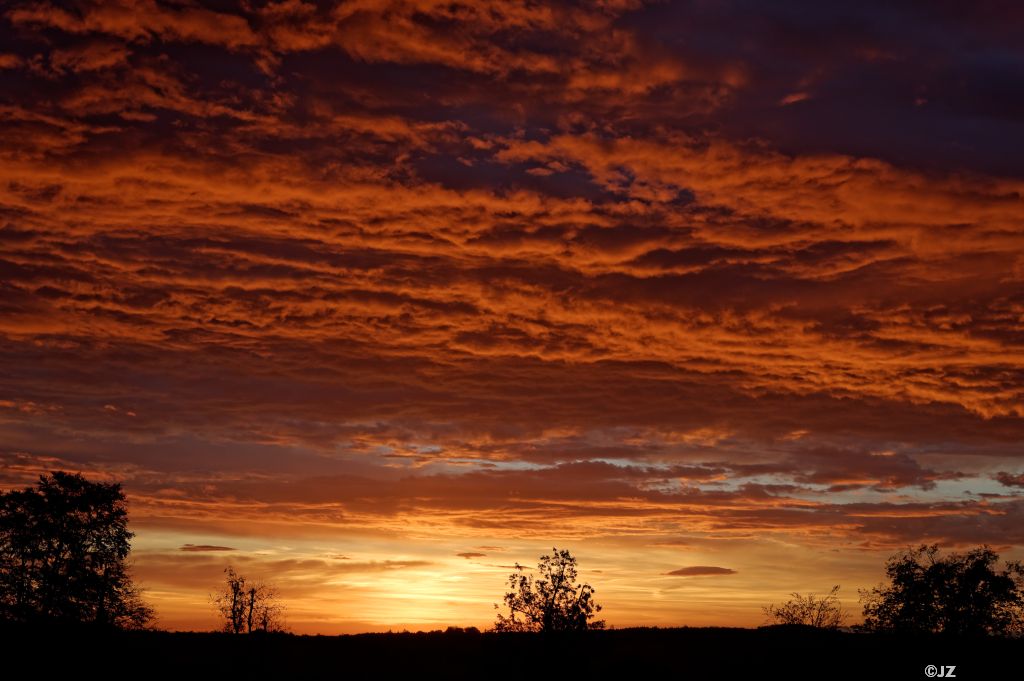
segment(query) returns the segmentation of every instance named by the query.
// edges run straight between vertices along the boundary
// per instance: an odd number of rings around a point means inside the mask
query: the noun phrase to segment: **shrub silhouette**
[[[819,597],[812,593],[804,596],[799,593],[792,593],[793,598],[780,606],[772,604],[762,609],[771,624],[805,625],[820,628],[834,629],[840,627],[850,614],[843,609],[838,597],[839,585],[832,588],[827,596]]]
[[[602,607],[593,601],[594,589],[588,584],[576,585],[577,573],[576,560],[568,550],[552,549],[552,555],[540,556],[536,577],[524,574],[524,567],[516,563],[515,570],[509,577],[507,582],[510,589],[502,599],[509,609],[508,617],[498,614],[494,629],[500,632],[526,632],[582,631],[589,629],[604,629],[605,621],[590,621]]]
[[[225,569],[226,578],[224,590],[211,598],[223,620],[223,630],[228,633],[238,634],[242,633],[284,631],[282,618],[283,608],[277,600],[277,592],[274,587],[260,582],[248,582],[245,577],[238,575],[230,566]]]
[[[17,622],[84,623],[124,628],[141,628],[153,619],[153,611],[142,600],[129,575],[127,563],[132,533],[128,531],[126,503],[120,484],[91,482],[82,476],[59,471],[40,476],[37,486],[0,494],[0,617]]]
[[[965,635],[1007,635],[1020,634],[1024,628],[1024,567],[1018,562],[1007,562],[1004,570],[993,569],[999,557],[989,546],[983,546],[962,554],[956,552],[940,558],[937,545],[921,545],[890,557],[884,569],[891,582],[860,593],[864,602],[864,629],[878,631],[911,631]]]

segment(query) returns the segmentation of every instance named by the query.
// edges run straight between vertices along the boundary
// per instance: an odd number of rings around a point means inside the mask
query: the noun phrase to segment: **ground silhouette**
[[[185,674],[204,677],[317,678],[324,675],[366,678],[520,679],[529,678],[637,679],[655,678],[682,679],[924,679],[926,666],[955,667],[955,678],[965,681],[1014,677],[1006,671],[1018,669],[1024,654],[1024,640],[995,637],[966,638],[931,635],[856,634],[808,627],[776,626],[757,629],[707,628],[653,629],[611,629],[547,634],[444,632],[310,636],[283,634],[232,635],[221,633],[117,632],[104,636],[46,630],[45,641],[62,655],[46,663],[50,673],[78,673],[97,650],[112,651],[122,669],[150,670],[157,663],[163,675]],[[25,629],[0,630],[8,654],[5,665],[17,668],[19,654],[38,644],[40,637]],[[25,664],[38,666],[38,656],[25,654]]]

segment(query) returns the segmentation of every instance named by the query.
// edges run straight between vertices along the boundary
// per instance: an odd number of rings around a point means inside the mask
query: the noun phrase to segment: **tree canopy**
[[[495,626],[495,631],[535,631],[542,632],[565,631],[581,631],[589,629],[604,629],[604,620],[590,621],[602,608],[593,601],[595,590],[588,584],[577,585],[577,561],[568,550],[553,548],[552,555],[542,555],[539,560],[536,576],[524,574],[524,567],[517,563],[507,582],[509,589],[503,599],[509,610],[508,617],[498,614]]]
[[[890,557],[884,570],[891,582],[862,593],[866,629],[878,631],[911,631],[968,635],[1005,635],[1020,634],[1024,628],[1024,567],[1018,562],[1007,562],[1004,570],[995,569],[999,556],[987,545],[962,553],[952,553],[939,558],[937,545],[921,545]]]
[[[40,476],[37,486],[0,494],[0,618],[23,622],[41,621],[94,624],[126,628],[143,627],[153,618],[153,612],[142,600],[130,577],[127,562],[132,534],[128,529],[125,497],[119,483],[91,482],[81,475],[57,472]]]

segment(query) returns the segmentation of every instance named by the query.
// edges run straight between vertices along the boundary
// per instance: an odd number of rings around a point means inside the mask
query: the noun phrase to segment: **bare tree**
[[[771,624],[795,624],[832,629],[840,627],[849,616],[848,612],[844,610],[838,597],[839,585],[835,585],[826,597],[817,597],[813,592],[804,596],[796,592],[792,594],[793,598],[780,606],[770,605],[762,609]]]
[[[211,598],[222,618],[224,631],[235,634],[245,633],[282,631],[284,627],[283,622],[283,607],[279,602],[276,588],[260,581],[250,581],[238,574],[230,566],[225,569],[226,578],[224,590]]]

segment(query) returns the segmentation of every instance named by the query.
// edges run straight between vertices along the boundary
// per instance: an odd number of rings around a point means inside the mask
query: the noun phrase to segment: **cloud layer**
[[[920,540],[1022,546],[1021,442],[1024,437],[1024,169],[1018,8],[983,2],[966,12],[926,3],[713,3],[460,3],[417,1],[218,3],[111,2],[11,3],[0,25],[0,423],[3,484],[17,486],[58,465],[124,481],[133,499],[138,564],[175,626],[199,626],[209,607],[198,595],[230,559],[281,577],[303,605],[300,628],[311,631],[426,624],[398,570],[430,574],[451,624],[486,623],[508,564],[529,564],[556,539],[582,547],[605,577],[621,623],[675,623],[708,612],[720,622],[755,623],[762,597],[823,586],[786,581],[827,566],[864,585],[876,579],[887,550]],[[737,573],[717,596],[665,573],[701,563],[732,565]],[[371,614],[373,596],[389,589],[407,600]],[[794,573],[778,569],[786,554],[805,557]],[[311,596],[327,589],[344,595],[326,607]],[[632,563],[638,545],[652,557]]]

